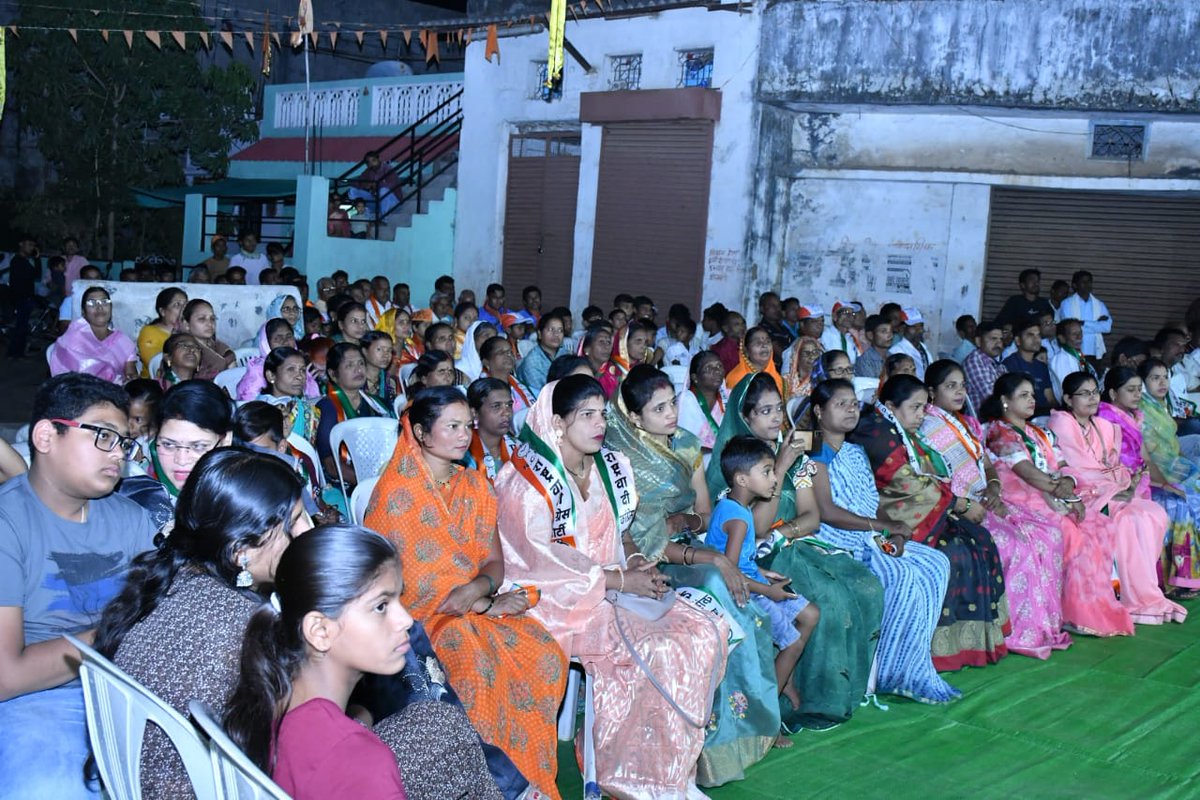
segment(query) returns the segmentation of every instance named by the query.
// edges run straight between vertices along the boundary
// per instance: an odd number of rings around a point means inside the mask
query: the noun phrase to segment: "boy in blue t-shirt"
[[[819,619],[819,607],[788,589],[789,578],[780,574],[761,570],[755,562],[757,545],[754,521],[750,506],[757,501],[770,498],[777,491],[773,454],[766,444],[750,436],[731,438],[720,454],[721,471],[731,491],[718,502],[712,513],[705,543],[725,553],[749,580],[749,590],[756,605],[770,616],[773,642],[779,651],[774,661],[778,690],[796,709],[800,708],[801,698],[790,678]],[[780,736],[776,746],[790,747],[790,741]]]

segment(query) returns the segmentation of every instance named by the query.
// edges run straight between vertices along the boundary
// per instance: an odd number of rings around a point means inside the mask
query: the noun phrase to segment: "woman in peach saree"
[[[624,456],[602,447],[606,427],[603,389],[593,377],[573,375],[547,385],[534,404],[521,434],[522,446],[501,471],[496,482],[506,572],[513,581],[538,584],[542,599],[529,613],[545,625],[569,656],[579,659],[593,681],[596,786],[585,787],[592,797],[602,790],[611,797],[679,800],[705,797],[695,785],[696,763],[703,747],[715,689],[723,678],[729,630],[724,621],[676,601],[657,620],[608,601],[606,595],[615,589],[644,601],[674,598],[665,576],[635,549],[627,531],[637,502],[633,472]]]
[[[556,720],[566,681],[566,658],[552,636],[528,611],[538,595],[532,586],[516,587],[505,581],[504,559],[496,532],[496,499],[485,476],[454,463],[464,456],[471,440],[471,413],[464,396],[454,387],[436,387],[417,393],[405,417],[398,444],[373,493],[364,525],[394,541],[401,558],[404,583],[402,599],[415,618],[422,622],[471,722],[484,740],[504,751],[532,786],[556,798]]]

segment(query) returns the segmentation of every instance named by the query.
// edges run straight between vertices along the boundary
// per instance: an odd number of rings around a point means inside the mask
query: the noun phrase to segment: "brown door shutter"
[[[505,211],[503,254],[503,278],[510,307],[520,308],[521,292],[526,285],[537,285],[543,292],[543,309],[569,304],[573,261],[574,234],[580,162],[578,151],[579,135],[514,136],[510,152]]]
[[[608,310],[616,293],[648,294],[660,309],[660,321],[670,303],[685,302],[699,318],[704,264],[712,152],[713,122],[705,120],[605,124],[602,140],[590,296],[592,302]]]
[[[1133,193],[992,188],[983,305],[984,318],[995,315],[1008,297],[1018,292],[1017,277],[1022,270],[1035,267],[1042,272],[1042,294],[1047,296],[1054,279],[1070,280],[1073,272],[1085,268],[1094,274],[1094,294],[1106,303],[1113,320],[1113,331],[1105,339],[1110,349],[1124,335],[1149,339],[1168,321],[1183,321],[1188,305],[1200,294],[1200,270],[1195,268],[1200,249],[1200,199],[1169,193],[1137,194]]]

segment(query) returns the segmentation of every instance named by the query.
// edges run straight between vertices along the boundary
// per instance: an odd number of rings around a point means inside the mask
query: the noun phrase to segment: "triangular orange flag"
[[[379,35],[381,46],[386,52],[387,47],[388,37],[388,30],[379,30]]]
[[[472,40],[472,33],[471,29],[467,29],[463,35],[463,42],[468,45],[469,45]]]
[[[244,31],[244,37],[252,54],[255,50],[254,37],[254,33],[250,31]]]
[[[487,37],[485,49],[485,60],[491,62],[493,54],[499,59],[500,52],[498,42],[498,32],[496,24],[490,24],[487,30]]]
[[[125,39],[130,50],[132,49],[133,37],[133,30],[123,30],[123,35]]]
[[[199,31],[198,34],[202,41],[203,45],[206,50],[210,49],[210,34],[206,31]]]
[[[225,46],[232,51],[232,47],[233,35],[231,31],[222,31],[218,33]]]
[[[19,36],[17,26],[13,25],[9,25],[8,30],[15,36]]]
[[[363,44],[364,36],[364,31],[356,31],[354,35],[358,46],[359,46],[360,50]]]
[[[402,32],[402,33],[406,46],[411,46],[412,31],[407,29]]]
[[[426,62],[436,61],[440,63],[439,44],[439,34],[435,32],[430,32],[429,40],[429,44],[426,49]]]
[[[281,44],[281,40],[280,33],[276,31],[271,31],[271,38],[275,45],[276,49],[282,49]]]
[[[155,31],[146,31],[145,34],[148,40],[150,40],[157,48],[161,50],[161,37],[159,32]]]
[[[100,33],[105,43],[108,43],[109,39],[109,30],[101,30]]]
[[[171,31],[171,35],[173,39],[180,48],[186,50],[186,33],[183,31]]]
[[[336,49],[338,37],[339,35],[338,31],[332,31],[329,33],[330,43],[331,49]]]
[[[69,28],[68,31],[69,34],[75,43],[78,43],[77,33],[77,29],[73,28]]]

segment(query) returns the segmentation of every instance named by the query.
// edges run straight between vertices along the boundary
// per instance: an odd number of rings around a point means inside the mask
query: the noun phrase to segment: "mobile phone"
[[[809,454],[819,452],[823,445],[823,435],[821,431],[796,430],[792,434],[792,442],[805,452]]]

